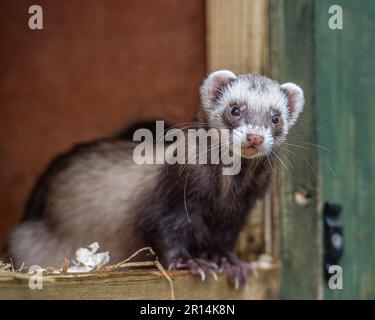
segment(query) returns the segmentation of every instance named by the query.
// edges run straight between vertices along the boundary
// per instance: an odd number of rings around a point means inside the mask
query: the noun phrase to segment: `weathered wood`
[[[10,273],[0,273],[0,299],[148,299],[172,299],[170,283],[159,271],[139,270],[132,271],[74,275],[58,275],[44,276],[43,289],[29,289],[28,285],[29,281],[26,275],[16,278]],[[266,269],[259,269],[259,277],[250,277],[250,288],[236,290],[227,280],[226,276],[220,275],[218,281],[210,278],[203,282],[197,277],[192,276],[186,271],[176,271],[171,273],[173,284],[175,299],[277,299],[279,284],[279,265],[274,265]]]
[[[340,203],[343,207],[342,218],[344,229],[344,254],[341,263],[344,278],[342,290],[330,290],[326,284],[325,297],[337,299],[375,299],[375,256],[374,252],[375,238],[375,220],[373,200],[375,193],[375,150],[374,145],[375,131],[374,127],[375,111],[374,105],[375,97],[375,67],[374,63],[375,51],[374,32],[375,0],[360,1],[338,0],[333,2],[343,8],[344,30],[330,30],[327,23],[331,16],[328,11],[331,1],[321,0],[316,3],[317,91],[318,127],[318,143],[329,149],[330,152],[320,151],[320,166],[323,200]]]
[[[313,102],[315,65],[314,60],[314,40],[313,36],[314,24],[314,0],[270,0],[270,32],[271,38],[270,45],[270,75],[281,82],[295,82],[303,88],[306,100],[305,109],[301,118],[289,134],[288,143],[301,146],[285,145],[282,159],[287,169],[280,165],[279,185],[281,193],[280,202],[281,251],[282,257],[281,298],[311,299],[320,298],[322,291],[322,282],[321,217],[317,208],[318,202],[316,169],[317,165],[316,155],[310,143],[315,143],[315,111]]]

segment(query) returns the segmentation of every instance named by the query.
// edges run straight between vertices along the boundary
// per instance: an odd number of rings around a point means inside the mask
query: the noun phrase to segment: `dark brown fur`
[[[256,160],[243,160],[242,170],[238,175],[230,176],[222,176],[220,165],[190,165],[181,172],[181,165],[166,166],[159,178],[159,184],[157,189],[143,195],[138,208],[138,218],[136,222],[136,233],[145,240],[145,244],[152,246],[159,253],[161,260],[166,264],[171,258],[186,257],[199,257],[212,259],[216,256],[222,257],[232,250],[237,237],[244,224],[246,217],[258,199],[263,197],[270,182],[271,172],[267,161],[259,161],[255,166]],[[229,187],[225,188],[220,180],[224,177],[229,180]]]

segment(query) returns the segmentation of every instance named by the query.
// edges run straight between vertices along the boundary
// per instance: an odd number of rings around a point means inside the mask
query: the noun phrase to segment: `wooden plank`
[[[375,80],[375,66],[373,62],[375,55],[375,44],[373,40],[375,29],[374,19],[375,15],[375,2],[371,0],[361,1],[338,0],[333,3],[342,6],[344,21],[344,30],[331,30],[327,27],[330,16],[327,11],[332,1],[320,0],[316,4],[317,78],[317,100],[319,129],[318,134],[318,143],[329,148],[330,152],[320,152],[320,168],[324,200],[340,203],[343,207],[342,220],[344,227],[344,255],[341,263],[343,270],[343,290],[331,290],[326,286],[325,297],[331,299],[375,299],[375,257],[374,253],[375,235],[375,218],[372,200],[375,194],[375,150],[373,143],[375,132],[373,121],[375,114],[374,102],[375,98],[374,84]],[[336,174],[332,174],[331,167]]]
[[[207,64],[209,71],[224,68],[229,69],[235,72],[249,72],[264,73],[268,56],[268,0],[206,0],[207,41]]]
[[[314,299],[322,297],[321,282],[322,277],[321,218],[318,208],[318,202],[316,169],[317,165],[316,154],[310,144],[315,142],[315,110],[313,102],[314,91],[314,40],[313,36],[314,22],[314,9],[313,0],[270,0],[270,45],[271,58],[270,65],[270,76],[281,82],[294,82],[300,85],[304,90],[306,102],[304,111],[301,118],[289,134],[288,143],[301,146],[299,147],[288,145],[284,148],[284,162],[289,167],[288,171],[281,165],[279,186],[281,195],[280,200],[281,248],[282,259],[281,298],[288,299]],[[285,158],[289,158],[290,164]]]
[[[207,65],[209,71],[224,69],[245,73],[250,72],[265,74],[268,68],[269,46],[269,27],[268,0],[206,0],[207,39]],[[278,253],[279,240],[273,237],[278,233],[273,229],[278,226],[273,221],[273,203],[274,193],[270,193],[258,205],[253,211],[244,230],[240,234],[236,248],[243,259],[254,259],[261,253],[266,253],[272,255]]]
[[[75,275],[66,275],[44,276],[43,289],[28,289],[28,276],[23,275],[16,279],[11,273],[0,273],[0,299],[129,299],[172,299],[170,284],[159,271],[130,271]],[[210,278],[203,282],[197,277],[192,276],[185,271],[176,271],[171,273],[175,299],[274,299],[278,296],[279,278],[279,266],[274,265],[269,268],[259,269],[259,276],[250,278],[250,288],[236,290],[227,280],[226,276],[220,275],[218,281]]]

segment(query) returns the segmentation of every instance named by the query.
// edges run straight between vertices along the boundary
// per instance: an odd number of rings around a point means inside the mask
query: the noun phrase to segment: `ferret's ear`
[[[293,83],[286,83],[281,85],[282,91],[286,94],[288,101],[288,113],[289,111],[288,126],[290,127],[295,123],[298,118],[299,114],[302,112],[304,104],[304,95],[302,90],[300,87]]]
[[[219,97],[222,89],[231,81],[237,78],[235,74],[228,70],[220,70],[214,72],[210,74],[204,82],[201,88],[201,95],[203,100],[206,101],[212,102],[216,101]]]

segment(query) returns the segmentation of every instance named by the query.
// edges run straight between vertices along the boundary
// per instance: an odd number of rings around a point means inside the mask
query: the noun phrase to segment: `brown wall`
[[[27,25],[29,15],[28,7],[36,1],[1,0],[0,5],[0,214],[0,239],[19,218],[27,197],[36,178],[58,152],[65,150],[75,143],[107,135],[138,119],[163,118],[175,123],[187,121],[192,117],[198,104],[198,89],[205,72],[204,0],[115,0],[107,1],[91,0],[37,1],[42,6],[44,14],[44,30],[30,30]]]

